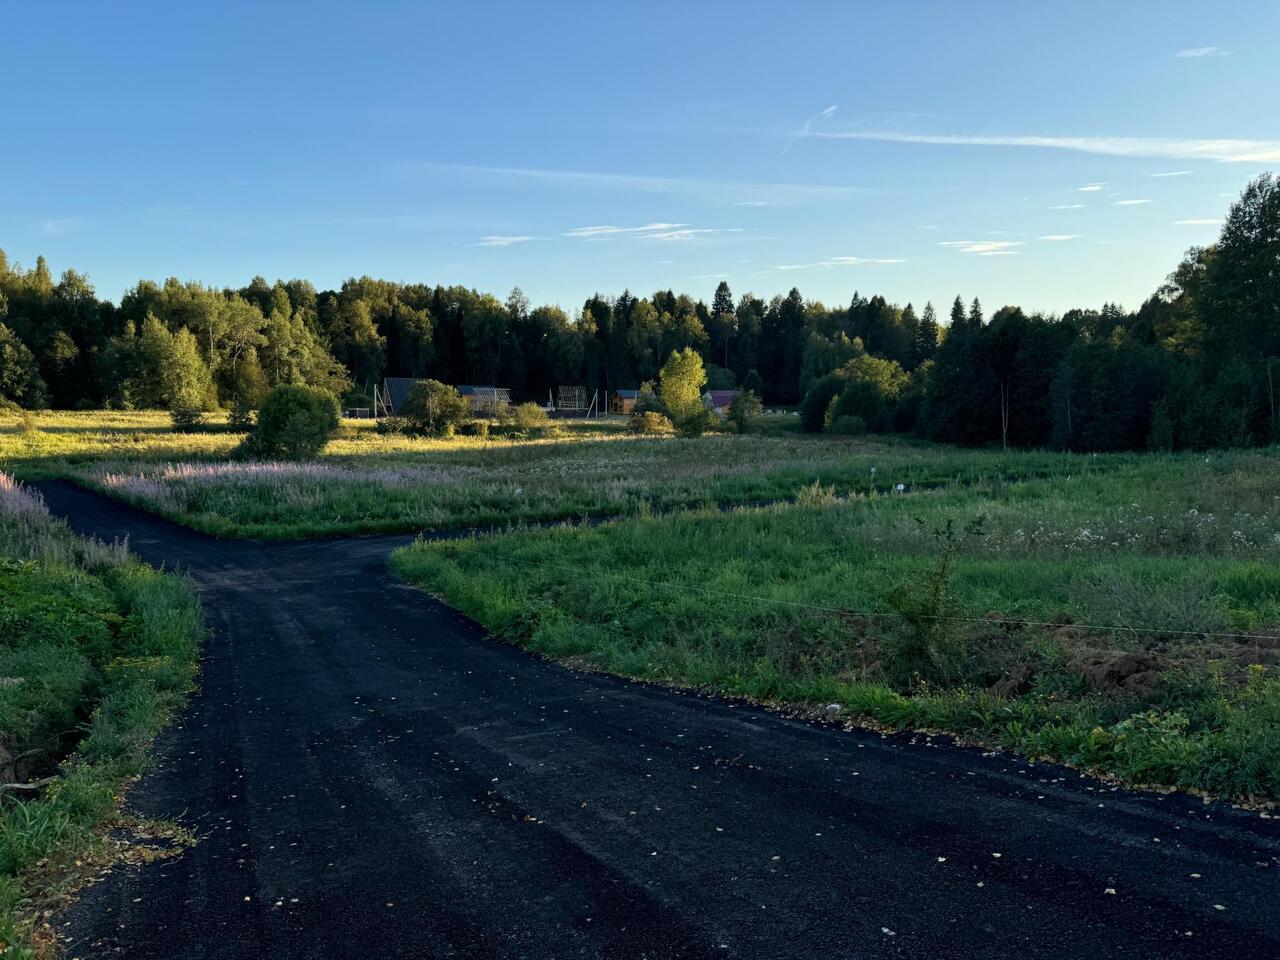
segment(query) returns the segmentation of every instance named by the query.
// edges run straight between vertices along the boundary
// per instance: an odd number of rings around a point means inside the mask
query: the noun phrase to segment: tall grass
[[[122,782],[142,770],[149,744],[192,687],[202,626],[193,588],[185,579],[160,573],[131,559],[122,547],[77,538],[60,522],[49,516],[39,496],[0,473],[0,779],[11,785],[0,788],[0,956],[35,957],[36,914],[68,871],[68,863],[93,845],[93,827],[116,811]]]
[[[451,542],[421,542],[394,555],[395,569],[503,636],[552,656],[586,660],[609,672],[818,707],[832,702],[882,724],[947,730],[1146,783],[1195,789],[1237,799],[1280,798],[1280,522],[1275,451],[1203,458],[1137,458],[1108,470],[891,495],[809,496],[797,505],[640,518],[594,527],[561,527]],[[940,545],[939,529],[963,530],[981,517],[980,534]]]

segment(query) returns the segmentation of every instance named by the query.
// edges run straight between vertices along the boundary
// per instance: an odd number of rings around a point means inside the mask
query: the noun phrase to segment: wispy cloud
[[[1148,176],[1155,178],[1162,178],[1179,177],[1188,175],[1192,172],[1188,170],[1177,170],[1173,171],[1152,173]]]
[[[843,139],[960,146],[989,146],[1050,148],[1113,156],[1147,157],[1177,160],[1197,160],[1262,163],[1280,162],[1280,140],[1218,139],[1189,139],[1146,137],[1068,137],[1021,135],[987,135],[911,134],[884,131],[858,132],[831,132],[813,131],[809,136],[825,139]]]
[[[1077,192],[1100,192],[1107,184],[1103,182],[1096,182],[1081,186],[1076,188]]]
[[[1043,235],[1038,237],[1039,240],[1044,241],[1056,242],[1067,241],[1080,237],[1080,234],[1051,234],[1049,235]]]
[[[692,281],[718,279],[726,279],[730,277],[730,274],[724,273],[709,273],[690,276],[687,279]]]
[[[743,232],[742,228],[684,228],[653,233],[646,233],[639,235],[644,239],[651,239],[661,241],[681,241],[693,239],[700,236],[728,233],[739,233]]]
[[[833,104],[825,108],[819,112],[807,118],[799,131],[788,137],[778,156],[786,155],[792,148],[797,140],[810,136],[815,122],[828,119],[836,113],[838,106]]]
[[[1223,56],[1229,55],[1227,51],[1218,46],[1202,46],[1204,47],[1187,48],[1179,50],[1175,55],[1176,58],[1197,58]]]
[[[1135,206],[1148,204],[1152,202],[1150,199],[1144,198],[1138,198],[1134,199],[1123,199],[1114,201],[1112,205],[1121,206]]]
[[[1047,209],[1054,210],[1066,210],[1083,209],[1085,205],[1078,203],[1073,204],[1061,204],[1048,206]]]
[[[426,160],[395,163],[391,168],[405,175],[440,174],[469,175],[495,179],[516,180],[586,189],[620,192],[707,196],[775,205],[835,200],[869,193],[871,188],[810,183],[755,181],[737,181],[719,178],[709,179],[549,168],[529,168],[437,163]]]
[[[609,236],[628,235],[641,235],[689,227],[689,224],[677,223],[656,222],[640,226],[627,227],[612,225],[596,225],[574,228],[565,232],[565,236],[576,238],[585,238],[590,239]]]
[[[1025,245],[1021,241],[942,241],[940,245],[968,254],[974,254],[984,256],[1015,255],[1021,252],[1013,248]]]
[[[564,233],[567,238],[594,240],[621,237],[663,241],[678,241],[716,234],[744,232],[742,228],[697,228],[685,223],[656,222],[638,226],[596,225],[574,228]]]
[[[535,239],[531,236],[523,235],[489,235],[481,238],[474,246],[489,247],[506,247],[529,241]]]
[[[49,219],[44,221],[41,227],[41,232],[46,235],[64,235],[77,232],[83,228],[85,222],[80,219],[65,218],[67,219]]]
[[[734,205],[744,207],[767,207],[773,205],[768,201],[761,201],[758,200],[754,201],[737,201]]]
[[[823,268],[842,267],[868,265],[884,265],[904,263],[905,259],[895,258],[870,258],[854,256],[835,256],[811,263],[777,265],[772,268],[778,271],[793,271]]]
[[[1223,222],[1220,218],[1198,218],[1194,219],[1187,219],[1174,221],[1172,225],[1185,226],[1219,225]]]

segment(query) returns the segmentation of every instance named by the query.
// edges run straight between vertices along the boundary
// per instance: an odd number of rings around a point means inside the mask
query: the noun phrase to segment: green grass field
[[[35,956],[41,913],[75,873],[74,863],[97,860],[110,845],[95,838],[94,827],[117,811],[122,784],[141,770],[151,741],[192,687],[202,626],[194,591],[185,579],[156,571],[130,558],[122,548],[79,539],[47,513],[40,498],[0,473],[0,785],[0,955],[17,958]]]
[[[369,421],[348,421],[320,459],[311,463],[254,463],[229,459],[241,436],[218,427],[191,434],[173,433],[165,413],[46,413],[27,423],[11,419],[0,426],[0,463],[21,477],[64,476],[205,532],[220,536],[279,538],[432,529],[552,519],[635,514],[699,506],[792,498],[818,480],[842,493],[891,490],[897,484],[918,487],[1109,470],[1132,460],[1131,455],[1100,458],[1066,454],[1026,453],[1007,456],[992,452],[955,450],[894,439],[815,437],[801,433],[796,417],[763,418],[763,431],[744,436],[716,435],[696,439],[632,438],[619,421],[567,421],[561,438],[529,441],[460,437],[444,441],[377,434]]]
[[[421,542],[394,555],[394,568],[498,634],[552,656],[624,675],[815,707],[838,703],[845,713],[887,725],[945,730],[1144,783],[1190,788],[1239,799],[1275,799],[1280,790],[1280,601],[1280,500],[1274,452],[1136,458],[1113,469],[1013,482],[1006,480],[901,495],[840,497],[814,488],[793,505],[629,519],[594,528],[559,527],[449,542]]]

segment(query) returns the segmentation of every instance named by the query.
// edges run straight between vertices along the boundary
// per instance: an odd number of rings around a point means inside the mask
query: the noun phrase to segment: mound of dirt
[[[1148,651],[1099,653],[1084,659],[1077,666],[1078,671],[1091,685],[1100,690],[1142,696],[1152,695],[1159,686],[1162,664],[1156,654]]]

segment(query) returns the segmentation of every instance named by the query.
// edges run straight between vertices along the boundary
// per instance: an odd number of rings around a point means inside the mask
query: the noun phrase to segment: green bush
[[[727,418],[737,432],[742,433],[747,432],[756,418],[763,414],[763,405],[758,395],[752,391],[744,389],[736,395],[730,405]]]
[[[399,412],[407,426],[408,432],[434,437],[451,436],[455,430],[472,419],[470,406],[456,388],[435,380],[427,379],[415,383],[411,389]]]
[[[713,431],[719,428],[720,424],[719,418],[713,410],[705,406],[694,409],[681,418],[676,425],[678,433],[683,437],[692,438],[701,436],[705,433]]]
[[[539,404],[532,402],[526,402],[508,408],[500,415],[499,424],[504,434],[529,438],[543,436],[552,428],[553,424],[546,410]]]
[[[490,421],[486,419],[475,419],[461,425],[459,431],[462,435],[473,436],[483,439],[487,439],[490,435],[491,429]]]
[[[642,411],[631,415],[628,427],[630,433],[641,435],[670,435],[674,433],[674,426],[669,418],[663,414],[652,411]]]
[[[200,427],[203,420],[203,412],[199,405],[184,401],[179,401],[171,408],[170,417],[175,431],[186,433],[193,432]]]
[[[259,410],[256,426],[246,442],[246,452],[257,457],[291,459],[306,459],[318,455],[339,426],[339,411],[336,398],[321,389],[300,385],[279,385],[270,391]]]
[[[233,398],[228,417],[228,425],[233,430],[247,432],[253,428],[255,416],[255,407],[246,394],[238,394]]]
[[[861,416],[851,415],[841,415],[832,420],[828,430],[832,434],[844,436],[859,436],[865,434],[867,430],[866,423]]]

